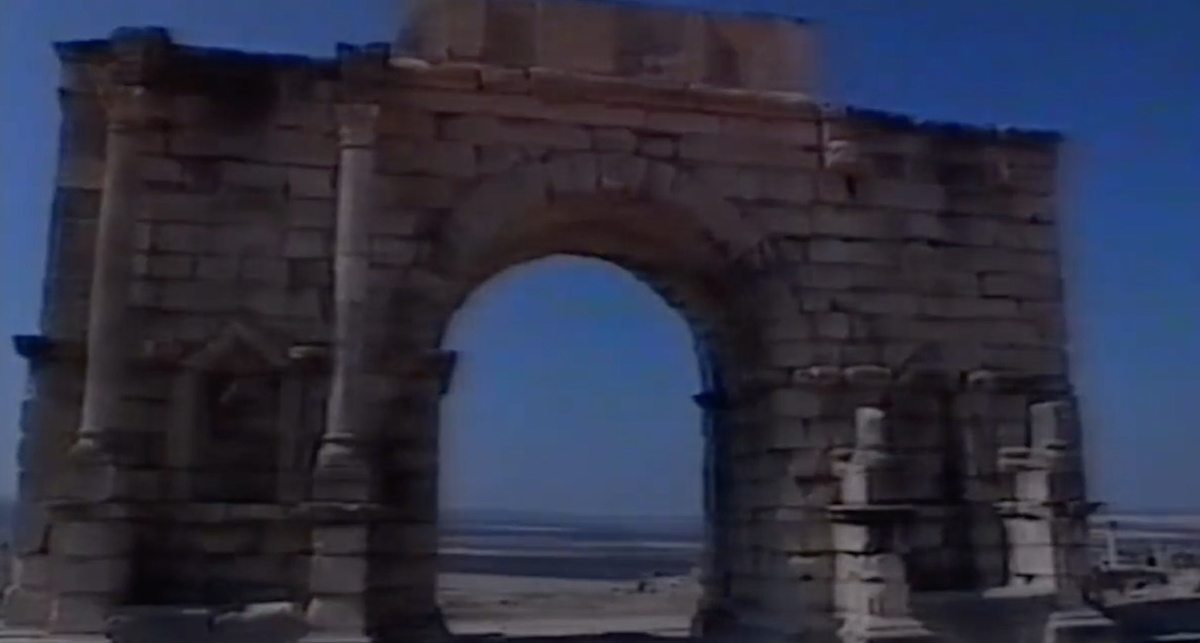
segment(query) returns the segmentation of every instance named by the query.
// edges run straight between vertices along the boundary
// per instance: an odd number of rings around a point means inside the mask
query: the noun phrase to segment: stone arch
[[[778,537],[765,522],[748,522],[751,505],[762,491],[752,488],[765,459],[749,464],[735,463],[735,450],[766,453],[774,433],[784,429],[770,407],[772,392],[792,385],[789,369],[775,359],[776,338],[805,324],[796,291],[776,262],[769,237],[729,202],[678,165],[621,154],[564,153],[522,165],[482,181],[453,208],[436,232],[431,251],[401,279],[388,319],[407,320],[410,340],[385,352],[424,364],[431,356],[446,356],[441,346],[452,319],[470,294],[488,279],[507,268],[559,253],[606,260],[643,281],[684,317],[696,338],[701,371],[722,371],[716,378],[704,373],[705,385],[721,387],[720,391],[698,391],[708,433],[706,461],[724,477],[710,513],[710,552],[706,565],[705,598],[698,615],[704,631],[722,620],[706,612],[734,609],[734,565],[775,565],[778,561],[755,562],[758,544]],[[436,462],[439,404],[451,373],[428,376],[425,384],[403,384],[404,415],[410,419],[404,430],[422,436],[423,462]],[[420,495],[436,490],[436,466],[384,465],[383,504],[412,507],[423,516],[436,521],[436,506]],[[416,563],[372,561],[376,584]],[[736,513],[742,523],[716,523],[714,516]],[[432,533],[425,533],[417,550],[433,551]],[[402,453],[405,447],[389,445],[385,436],[381,453]],[[414,458],[410,445],[405,458]]]
[[[685,317],[692,329],[708,326],[704,321],[736,314],[772,315],[772,325],[797,327],[802,321],[795,288],[780,275],[769,235],[739,211],[738,207],[676,164],[618,153],[602,154],[576,152],[552,154],[487,178],[466,195],[441,224],[429,262],[417,270],[424,279],[410,279],[406,285],[417,290],[437,290],[438,312],[428,335],[438,344],[452,315],[481,283],[508,267],[553,254],[575,254],[609,261],[638,277]],[[737,299],[736,312],[729,306]]]
[[[699,181],[686,170],[668,162],[650,160],[628,154],[559,153],[522,165],[484,180],[453,210],[444,226],[439,251],[440,267],[453,273],[507,223],[531,211],[544,210],[557,199],[600,195],[637,199],[682,209],[736,260],[765,244],[766,235],[742,215],[734,205]]]

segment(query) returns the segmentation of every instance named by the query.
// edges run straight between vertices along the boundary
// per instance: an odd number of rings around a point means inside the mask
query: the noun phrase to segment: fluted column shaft
[[[361,450],[372,406],[366,394],[369,384],[368,361],[369,315],[368,287],[369,269],[369,224],[373,206],[375,155],[375,124],[379,106],[362,104],[338,106],[341,142],[338,184],[336,235],[334,253],[334,287],[335,317],[333,335],[333,364],[327,420],[317,463],[317,500],[364,500],[368,492],[369,476]]]
[[[313,596],[306,610],[309,623],[318,630],[359,635],[368,628],[367,602],[370,526],[360,518],[339,519],[339,507],[376,500],[374,475],[365,452],[375,406],[369,389],[371,376],[367,352],[370,348],[369,271],[369,225],[373,207],[376,105],[346,104],[337,107],[340,129],[340,152],[334,257],[334,292],[335,310],[332,377],[326,422],[314,473],[313,500],[331,513],[317,518],[312,534],[312,552],[309,589]]]
[[[81,421],[74,450],[75,456],[108,457],[105,443],[119,417],[122,385],[125,379],[131,335],[128,313],[128,295],[132,273],[138,213],[140,137],[145,130],[145,89],[141,87],[107,83],[101,89],[101,97],[107,109],[107,126],[104,176],[95,243],[87,335],[87,361]],[[91,492],[100,492],[99,488],[90,485]]]
[[[61,505],[55,514],[51,554],[55,571],[54,593],[46,628],[54,633],[92,633],[102,631],[110,611],[127,599],[133,576],[131,527],[115,519],[98,519],[93,510],[104,503],[123,499],[126,487],[120,474],[119,455],[114,450],[113,433],[122,430],[122,396],[129,377],[129,358],[135,333],[129,314],[128,295],[131,285],[140,193],[140,155],[147,126],[147,92],[144,87],[116,82],[105,72],[99,79],[99,94],[107,111],[106,152],[101,200],[95,243],[87,336],[87,359],[81,421],[70,455],[70,502]]]

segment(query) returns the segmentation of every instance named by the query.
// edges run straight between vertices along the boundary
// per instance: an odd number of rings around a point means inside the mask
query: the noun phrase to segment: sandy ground
[[[690,620],[700,594],[698,583],[691,577],[667,577],[648,580],[639,590],[639,581],[612,581],[514,577],[452,573],[441,575],[439,591],[441,604],[452,633],[463,635],[492,634],[510,636],[577,636],[607,633],[641,633],[647,638],[686,638]]]

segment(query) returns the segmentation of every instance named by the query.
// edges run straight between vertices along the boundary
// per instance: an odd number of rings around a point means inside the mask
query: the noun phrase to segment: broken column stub
[[[1013,498],[997,505],[1008,535],[1009,551],[1010,589],[1025,588],[1032,592],[1045,592],[1053,595],[1057,609],[1047,622],[1044,637],[1047,643],[1066,641],[1118,641],[1120,634],[1115,623],[1089,606],[1084,599],[1083,581],[1090,568],[1087,553],[1088,534],[1087,519],[1100,505],[1086,501],[1071,402],[1057,400],[1030,405],[1030,446],[1008,447],[1001,450],[1000,467],[1013,475]]]
[[[835,453],[835,471],[841,482],[841,503],[829,506],[830,517],[834,523],[839,607],[844,613],[844,622],[839,634],[846,643],[896,639],[930,641],[937,638],[911,615],[908,586],[903,558],[905,525],[913,518],[914,508],[899,502],[894,493],[897,487],[886,431],[884,410],[864,405],[855,410],[854,423],[855,447]]]
[[[690,84],[764,91],[812,93],[816,88],[815,37],[812,25],[793,17],[690,12],[683,13],[669,9],[590,0],[408,0],[405,4],[403,26],[395,48],[399,56],[410,56],[433,62],[453,61],[483,63],[507,67],[552,69],[558,72],[641,78],[678,85]]]

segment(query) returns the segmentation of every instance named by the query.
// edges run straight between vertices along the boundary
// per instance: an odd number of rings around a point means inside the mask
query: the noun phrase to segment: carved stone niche
[[[300,366],[312,357],[309,353],[275,341],[247,325],[235,321],[184,360],[175,377],[167,444],[168,498],[178,502],[262,503],[297,502],[303,490],[301,477],[292,474],[306,468],[301,420],[306,372]]]

